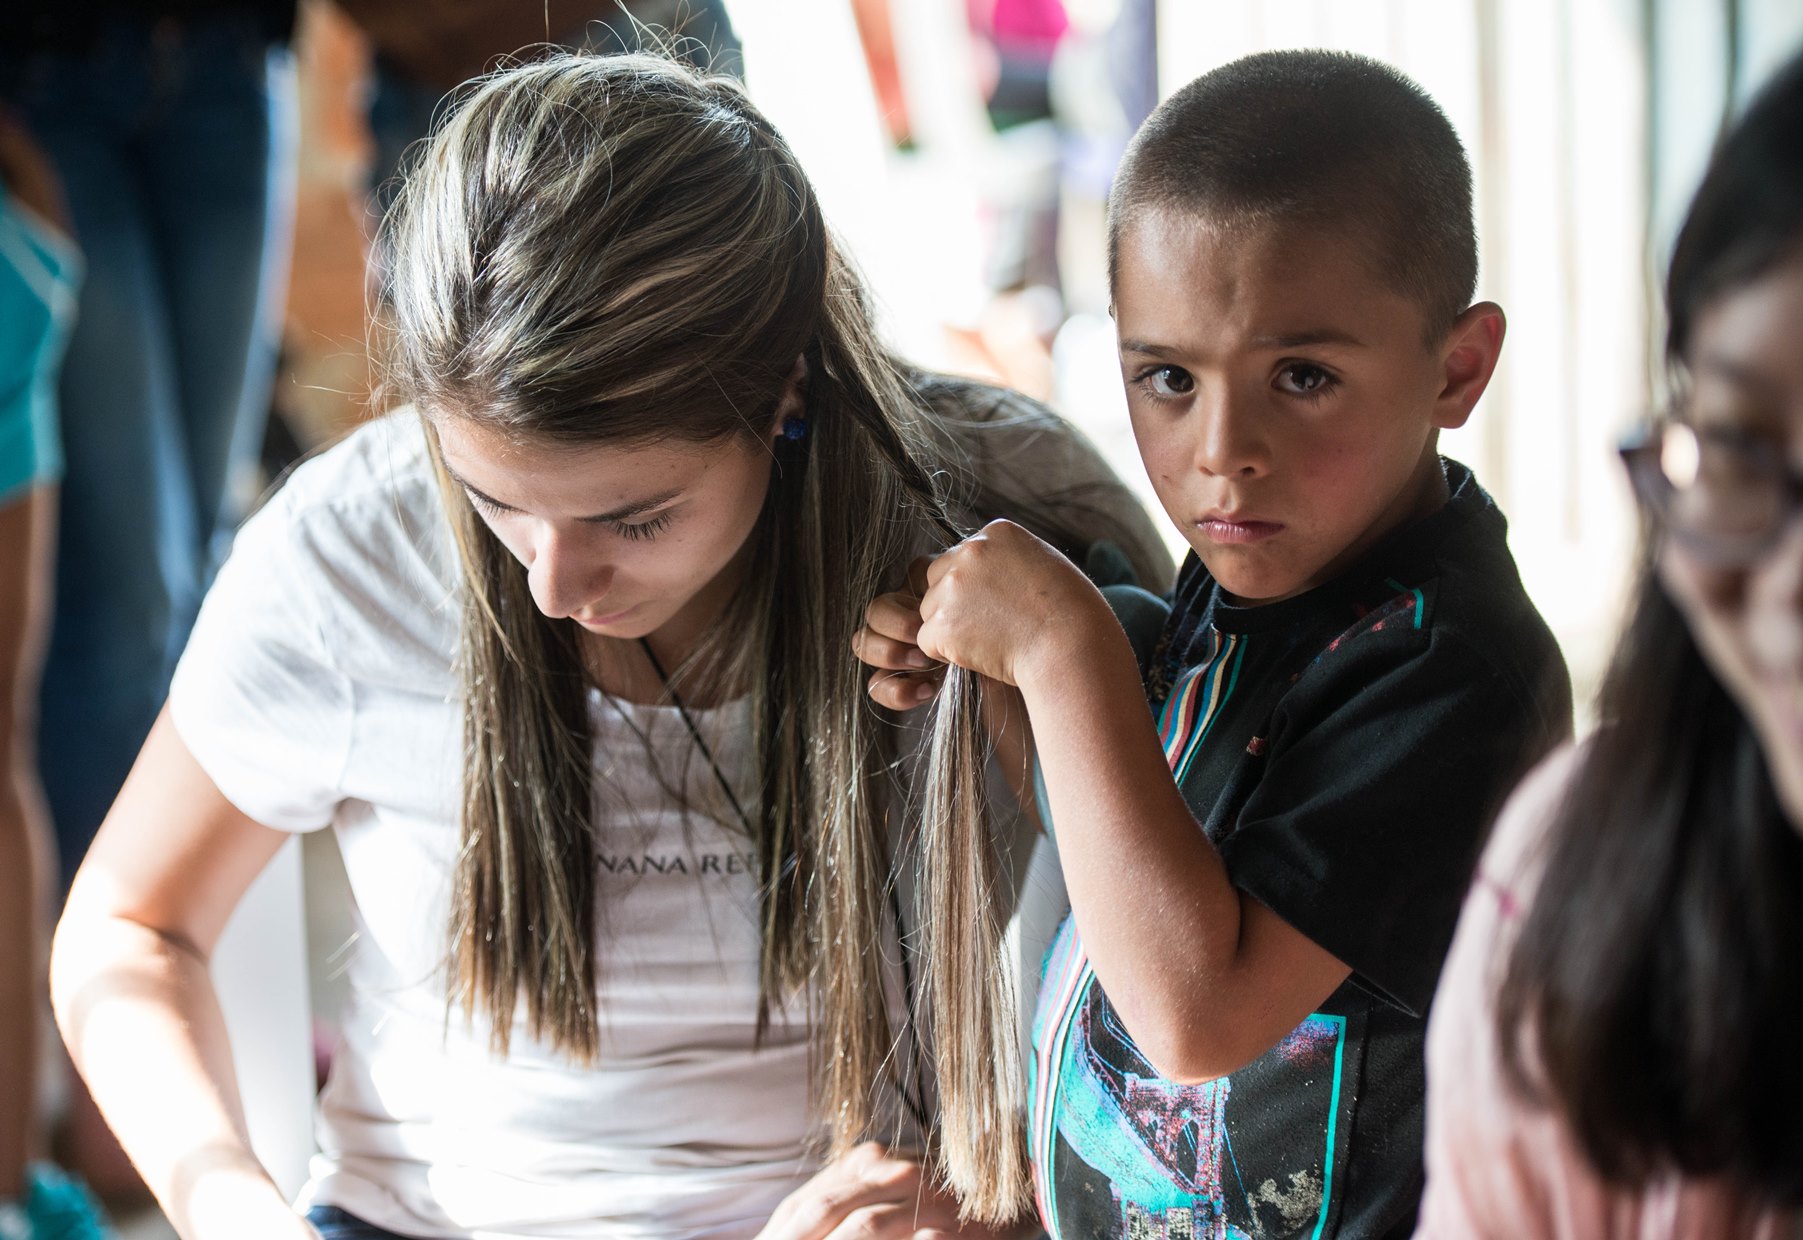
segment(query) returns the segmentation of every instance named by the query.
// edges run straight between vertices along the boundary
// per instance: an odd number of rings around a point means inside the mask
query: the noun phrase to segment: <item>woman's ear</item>
[[[800,438],[805,431],[805,405],[804,394],[809,373],[805,355],[798,355],[785,383],[778,400],[769,433],[774,440]],[[803,430],[799,434],[790,427],[791,422],[799,423]]]
[[[1442,387],[1436,399],[1433,422],[1438,429],[1449,429],[1462,426],[1489,383],[1499,359],[1506,328],[1505,314],[1495,302],[1484,301],[1474,304],[1458,316],[1439,348]]]

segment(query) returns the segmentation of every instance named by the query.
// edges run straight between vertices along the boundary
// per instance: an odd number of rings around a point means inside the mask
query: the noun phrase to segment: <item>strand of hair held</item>
[[[926,955],[922,986],[933,1033],[942,1102],[939,1148],[947,1181],[958,1196],[963,1217],[998,1225],[1021,1217],[1029,1204],[1024,1079],[1018,1043],[1014,970],[1005,950],[1005,922],[1000,901],[1000,867],[986,810],[985,752],[977,677],[953,666],[939,691],[927,767],[922,846]]]

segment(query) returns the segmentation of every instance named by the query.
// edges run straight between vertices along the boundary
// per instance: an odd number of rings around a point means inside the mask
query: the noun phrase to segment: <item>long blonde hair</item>
[[[893,890],[885,820],[899,810],[893,731],[869,702],[849,644],[868,599],[899,584],[911,553],[954,538],[969,476],[904,369],[879,345],[862,285],[825,226],[812,190],[786,145],[730,78],[707,77],[658,58],[556,56],[474,82],[431,140],[386,224],[394,389],[422,409],[537,443],[719,442],[769,425],[797,356],[807,361],[805,441],[779,443],[776,474],[752,541],[752,566],[712,640],[686,664],[751,691],[760,797],[750,815],[759,862],[762,933],[760,1028],[785,996],[811,997],[815,1102],[837,1152],[873,1136],[899,1035],[888,1019],[880,947]],[[466,774],[450,928],[451,1000],[468,1017],[487,1016],[500,1054],[522,1002],[527,1028],[584,1062],[599,1055],[591,741],[576,626],[535,609],[523,569],[490,532],[440,465],[440,482],[466,576],[459,669],[466,710]],[[933,1147],[968,1216],[1002,1222],[1026,1207],[1023,1089],[1002,940],[1006,911],[985,805],[976,687],[954,672],[935,723],[922,835],[925,1010],[942,1103]]]

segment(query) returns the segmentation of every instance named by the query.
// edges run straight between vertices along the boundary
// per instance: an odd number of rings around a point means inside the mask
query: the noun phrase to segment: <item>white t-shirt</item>
[[[176,730],[220,791],[252,820],[287,831],[334,827],[355,902],[356,939],[344,955],[351,1000],[318,1118],[320,1151],[302,1205],[330,1204],[403,1234],[495,1240],[530,1237],[738,1237],[755,1235],[778,1202],[814,1169],[804,1003],[778,1014],[755,1049],[759,953],[755,860],[713,773],[673,708],[623,704],[590,692],[597,769],[601,1048],[598,1065],[578,1068],[516,1025],[506,1060],[490,1053],[486,1026],[446,1012],[448,885],[457,845],[462,720],[452,665],[458,637],[460,575],[417,419],[399,414],[367,425],[301,468],[242,531],[204,606],[170,692]],[[689,712],[742,805],[752,803],[748,703]],[[1100,504],[1146,538],[1132,552],[1157,555],[1152,529],[1116,483]],[[1073,443],[1060,433],[1035,460],[1054,460],[1060,490],[1072,484]],[[1083,448],[1076,482],[1099,482],[1100,463]],[[889,997],[898,1028],[904,1009],[899,981]],[[670,789],[704,812],[683,812]],[[664,769],[646,763],[646,741]]]

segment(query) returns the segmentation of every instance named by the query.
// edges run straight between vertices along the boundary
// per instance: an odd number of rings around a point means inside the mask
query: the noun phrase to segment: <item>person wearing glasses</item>
[[[1803,1059],[1796,1036],[1803,1025],[1803,522],[1794,520],[1803,486],[1794,463],[1803,457],[1803,118],[1803,58],[1797,58],[1762,93],[1719,148],[1678,238],[1668,278],[1668,355],[1680,379],[1673,412],[1633,435],[1622,451],[1646,516],[1646,553],[1628,624],[1602,689],[1596,735],[1548,760],[1505,809],[1479,870],[1436,999],[1429,1039],[1428,1184],[1419,1237],[1758,1238],[1803,1235]]]

